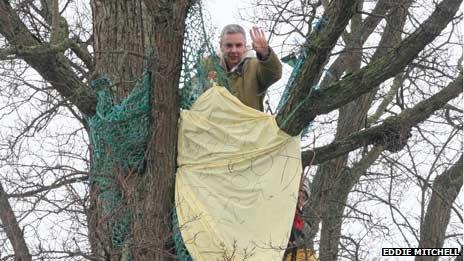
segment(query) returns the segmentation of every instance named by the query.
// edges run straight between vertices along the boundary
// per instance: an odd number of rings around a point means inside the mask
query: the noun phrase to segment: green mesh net
[[[102,214],[107,217],[110,228],[112,246],[120,251],[121,260],[126,261],[133,260],[130,253],[132,214],[124,201],[123,190],[120,180],[132,173],[143,175],[145,166],[145,153],[148,141],[150,106],[150,74],[145,71],[139,82],[128,96],[119,103],[114,102],[111,89],[112,84],[109,77],[103,76],[91,83],[92,87],[96,90],[98,101],[96,109],[96,115],[88,120],[90,131],[90,142],[92,150],[92,166],[90,179],[99,189],[98,199],[102,208]],[[199,96],[210,86],[212,78],[219,84],[229,89],[229,82],[226,74],[219,64],[219,58],[211,44],[212,35],[207,33],[215,31],[206,28],[200,0],[190,8],[186,22],[186,31],[184,40],[182,69],[180,80],[180,108],[189,109]],[[192,260],[182,239],[175,209],[172,216],[173,228],[173,237],[177,260],[184,261]],[[288,63],[294,62],[294,70],[279,105],[279,109],[285,104],[296,76],[300,71],[304,60],[308,54],[303,50],[300,55]],[[214,71],[214,79],[208,74]]]
[[[88,120],[90,131],[90,142],[92,150],[92,165],[90,181],[98,186],[100,192],[98,197],[102,210],[102,215],[109,218],[109,223],[111,235],[111,242],[113,246],[121,251],[122,260],[133,260],[126,252],[130,243],[131,214],[122,199],[123,193],[119,180],[130,173],[143,173],[144,165],[144,156],[148,134],[150,105],[149,104],[150,76],[146,72],[140,82],[120,104],[114,104],[112,94],[110,89],[112,84],[108,76],[103,76],[91,83],[92,87],[96,90],[98,101],[96,109],[96,115]]]
[[[291,91],[295,85],[295,78],[300,74],[305,60],[310,54],[308,47],[310,43],[305,43],[301,48],[298,54],[291,54],[281,59],[281,61],[291,66],[293,69],[282,95],[277,107],[277,111],[280,111],[287,101]],[[316,20],[316,21],[313,25],[313,33],[318,33],[327,23],[327,19],[324,15],[321,18]],[[300,109],[300,107],[304,105],[304,101],[298,105],[292,113],[286,118],[281,126],[285,126],[286,122],[287,121],[292,118],[295,112]],[[309,123],[303,130],[301,136],[303,138],[307,137],[309,131],[313,123]],[[308,97],[309,97],[315,89],[315,91],[319,90],[319,85],[316,84],[309,92]],[[311,37],[308,38],[311,39]]]
[[[92,82],[92,87],[96,90],[98,101],[96,109],[96,115],[89,120],[89,124],[91,129],[91,140],[93,151],[93,168],[100,173],[117,168],[126,172],[141,172],[143,169],[145,146],[140,146],[146,143],[148,132],[148,114],[150,109],[149,100],[150,77],[149,73],[145,73],[142,78],[139,84],[132,90],[131,94],[118,104],[113,104],[113,97],[110,90],[112,84],[108,77],[104,76]]]
[[[130,95],[117,104],[114,101],[111,89],[112,83],[108,76],[103,76],[91,83],[92,87],[96,90],[98,101],[96,111],[96,115],[88,120],[90,129],[90,141],[93,154],[92,159],[91,182],[97,185],[100,191],[98,199],[102,207],[102,214],[109,217],[109,222],[112,246],[120,250],[122,260],[133,260],[128,250],[130,244],[131,222],[132,214],[123,201],[123,189],[118,181],[129,173],[143,174],[145,163],[144,157],[148,139],[150,107],[149,95],[150,91],[150,78],[149,73],[144,73],[139,83],[132,91]],[[182,69],[180,81],[180,108],[189,109],[196,100],[212,84],[207,74],[213,70],[215,74],[214,80],[227,88],[229,87],[228,79],[225,72],[219,65],[219,58],[209,41],[212,35],[208,35],[204,25],[203,14],[200,2],[197,2],[189,11],[186,23],[186,30],[184,44]],[[183,242],[179,227],[175,210],[173,210],[173,234],[177,259],[183,261],[192,260]]]
[[[183,48],[183,57],[182,70],[180,80],[181,95],[180,102],[181,109],[189,109],[196,100],[207,88],[211,87],[211,79],[228,89],[230,88],[229,80],[226,73],[220,65],[220,60],[211,43],[212,34],[207,32],[215,32],[205,25],[201,3],[198,2],[190,8],[186,21],[186,27]],[[208,74],[214,71],[214,77]]]

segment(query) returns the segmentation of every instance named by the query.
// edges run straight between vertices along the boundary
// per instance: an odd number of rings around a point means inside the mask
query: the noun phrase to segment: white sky
[[[219,35],[219,32],[225,25],[233,23],[239,24],[243,26],[246,30],[251,28],[251,24],[240,19],[239,16],[239,8],[243,8],[251,3],[251,0],[241,0],[243,1],[235,0],[230,0],[226,1],[222,0],[212,0],[208,1],[205,1],[205,6],[208,11],[214,26],[217,27],[216,31]]]

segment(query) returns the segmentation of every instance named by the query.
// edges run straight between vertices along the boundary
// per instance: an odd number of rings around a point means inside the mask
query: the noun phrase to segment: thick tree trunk
[[[181,69],[183,40],[187,10],[191,4],[189,0],[179,0],[174,3],[170,1],[152,1],[146,0],[147,7],[154,16],[153,28],[154,34],[152,39],[156,58],[151,69],[152,73],[152,112],[151,135],[147,151],[147,174],[140,187],[141,195],[137,210],[136,222],[134,226],[134,244],[138,246],[134,254],[135,261],[149,261],[168,260],[172,259],[172,245],[171,218],[174,205],[174,189],[176,165],[177,139],[177,123],[179,114],[178,101],[178,86]]]
[[[94,78],[104,74],[108,75],[114,84],[115,95],[117,99],[121,99],[127,95],[141,76],[144,68],[144,57],[146,53],[145,41],[148,37],[153,36],[152,27],[141,0],[137,1],[110,1],[92,1],[94,28],[94,42],[96,69],[93,74]]]
[[[91,2],[93,12],[94,30],[95,70],[92,74],[93,80],[106,74],[113,83],[111,90],[116,102],[120,101],[128,95],[142,75],[144,69],[145,45],[146,37],[153,36],[152,26],[148,27],[144,24],[151,24],[148,20],[147,15],[141,0],[137,1],[95,1]],[[91,205],[89,211],[89,237],[93,252],[97,259],[114,260],[120,260],[122,249],[113,246],[111,235],[112,231],[111,219],[117,219],[118,213],[111,213],[110,217],[103,215],[101,203],[98,198],[101,191],[97,184],[91,184]],[[131,175],[127,185],[132,187],[125,189],[134,191],[142,177]],[[111,173],[114,177],[119,176],[126,177],[129,173]],[[121,206],[128,205],[128,202],[119,202]]]
[[[117,173],[125,177],[127,201],[122,203],[132,212],[131,238],[128,247],[133,259],[139,261],[148,261],[167,260],[172,256],[171,241],[171,214],[173,207],[176,161],[178,106],[178,83],[181,69],[183,40],[186,15],[191,1],[120,1],[110,0],[106,1],[92,1],[94,15],[94,44],[96,60],[96,69],[93,75],[95,79],[105,73],[113,82],[112,90],[118,102],[127,96],[140,78],[146,68],[151,74],[151,91],[150,95],[151,111],[150,134],[146,155],[147,167],[144,175],[137,174]],[[116,249],[112,246],[108,235],[111,229],[102,216],[98,207],[98,188],[93,188],[90,225],[91,246],[99,259],[103,257],[109,260],[118,260],[122,258],[121,253],[128,249]]]
[[[429,202],[423,224],[421,228],[420,240],[418,248],[439,248],[443,247],[446,231],[450,218],[452,206],[463,184],[463,158],[461,154],[460,159],[450,168],[436,178],[433,184],[431,198]],[[438,260],[438,256],[419,256],[414,259],[417,261],[434,261]]]

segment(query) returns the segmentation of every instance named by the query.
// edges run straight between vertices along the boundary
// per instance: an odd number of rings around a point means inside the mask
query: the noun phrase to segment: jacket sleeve
[[[267,90],[268,87],[280,79],[282,75],[282,65],[279,59],[273,50],[269,47],[270,52],[268,57],[264,61],[258,56],[259,63],[257,73],[258,73],[257,77],[260,84],[259,92],[263,92]]]

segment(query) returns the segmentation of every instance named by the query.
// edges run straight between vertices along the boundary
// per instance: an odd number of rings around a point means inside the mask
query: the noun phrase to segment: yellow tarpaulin
[[[292,252],[287,255],[284,260],[285,261],[292,261],[292,255],[295,255],[294,261],[318,261],[317,257],[315,253],[312,249],[308,249],[298,248],[300,249],[296,249],[292,254]]]
[[[244,105],[223,87],[215,86],[201,95],[190,110],[181,112],[178,144],[178,167],[176,179],[176,207],[181,233],[188,250],[195,261],[236,260],[264,261],[271,260],[281,260],[287,245],[294,216],[300,178],[301,178],[300,137],[291,137],[278,128],[274,117],[258,111]]]

